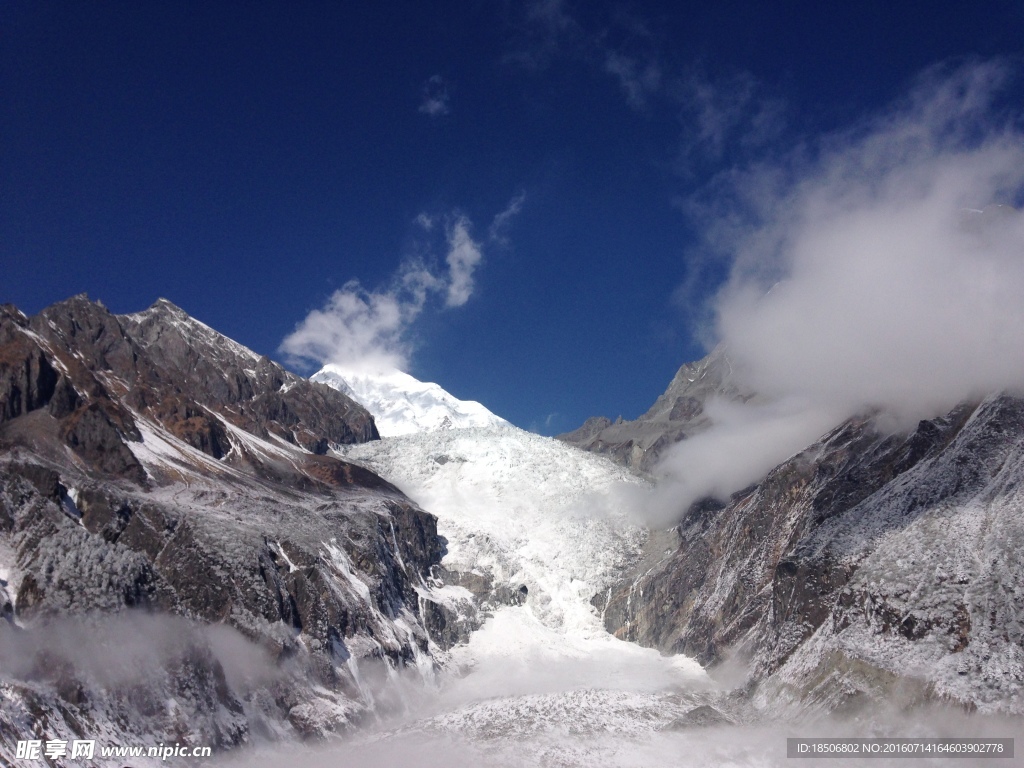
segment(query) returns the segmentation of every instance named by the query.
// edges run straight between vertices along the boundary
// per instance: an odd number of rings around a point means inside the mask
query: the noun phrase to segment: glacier
[[[593,595],[611,590],[623,571],[641,560],[650,546],[649,531],[625,511],[650,491],[650,481],[637,472],[560,441],[521,430],[483,410],[484,425],[444,422],[454,413],[475,412],[434,384],[423,385],[408,375],[343,379],[330,369],[312,378],[348,392],[377,417],[382,440],[332,447],[332,455],[380,475],[437,517],[438,534],[447,542],[441,565],[450,573],[474,575],[494,583],[494,590],[524,597],[508,602],[484,603],[482,626],[449,649],[430,643],[438,674],[413,673],[386,681],[392,690],[376,696],[390,705],[378,708],[378,725],[345,740],[345,748],[329,747],[303,755],[302,764],[390,764],[412,754],[420,765],[589,765],[647,755],[639,765],[677,764],[673,756],[659,762],[649,748],[637,750],[674,726],[685,731],[691,713],[706,708],[728,724],[744,718],[740,710],[694,660],[684,655],[666,655],[608,634]],[[455,608],[469,605],[469,591],[449,584],[431,591],[434,602],[447,597]],[[261,752],[240,758],[275,763],[282,754]]]
[[[312,748],[301,756],[303,765],[415,764],[445,766],[777,766],[788,765],[786,737],[881,737],[895,733],[925,737],[976,736],[1006,737],[1020,732],[1019,722],[1000,717],[977,718],[963,712],[882,708],[868,716],[838,718],[824,712],[771,712],[772,704],[736,691],[727,664],[710,676],[693,658],[628,643],[609,633],[598,594],[622,588],[622,574],[632,570],[637,601],[646,599],[644,578],[670,559],[678,542],[638,524],[628,510],[644,503],[652,487],[646,475],[561,441],[535,435],[506,424],[457,428],[428,428],[436,419],[406,412],[407,421],[420,427],[374,441],[334,448],[335,455],[381,475],[438,518],[437,530],[448,541],[441,565],[452,572],[485,575],[511,592],[523,589],[523,602],[489,606],[481,627],[451,649],[432,648],[439,672],[428,685],[406,687],[403,707],[338,747]],[[942,759],[900,759],[900,765],[938,765]],[[260,754],[254,764],[272,766],[281,754]],[[885,761],[844,760],[844,765],[882,765]],[[457,604],[459,587],[446,587]],[[415,397],[403,400],[411,412]]]

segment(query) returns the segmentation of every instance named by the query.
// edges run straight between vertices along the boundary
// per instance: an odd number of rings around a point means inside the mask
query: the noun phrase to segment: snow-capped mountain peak
[[[395,369],[383,372],[352,371],[330,363],[312,376],[311,381],[323,383],[344,393],[365,407],[374,416],[380,436],[388,437],[435,430],[508,425],[506,421],[491,412],[478,402],[459,400],[436,383],[422,382],[408,374]]]

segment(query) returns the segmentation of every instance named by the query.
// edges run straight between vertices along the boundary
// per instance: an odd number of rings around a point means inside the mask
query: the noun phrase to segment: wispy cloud
[[[786,125],[786,105],[750,73],[742,71],[712,78],[698,61],[683,61],[670,54],[650,21],[618,5],[585,17],[575,12],[564,0],[535,0],[519,5],[513,25],[518,31],[518,50],[506,60],[534,70],[545,69],[558,59],[578,60],[610,76],[618,85],[628,105],[639,112],[656,106],[675,111],[680,122],[679,169],[687,176],[693,175],[693,164],[711,165],[720,161],[727,151],[749,154],[778,137]]]
[[[904,428],[947,411],[960,401],[1003,390],[1024,391],[1024,212],[1024,133],[990,107],[1008,71],[997,63],[933,69],[922,75],[913,91],[891,110],[842,133],[796,150],[784,167],[760,165],[732,177],[723,224],[707,229],[709,245],[730,254],[733,269],[713,304],[717,340],[724,344],[737,376],[761,397],[758,405],[714,405],[714,426],[707,432],[683,442],[661,467],[675,508],[708,493],[726,494],[752,481],[846,417],[865,412],[883,412],[886,428]]]
[[[642,109],[646,104],[649,96],[659,90],[662,82],[662,72],[660,67],[654,60],[642,63],[636,59],[617,51],[607,51],[605,57],[604,70],[615,77],[619,82],[629,104],[636,109]]]
[[[449,270],[449,277],[447,284],[446,306],[451,307],[463,306],[469,299],[474,289],[473,273],[482,259],[482,255],[479,244],[472,239],[469,229],[469,221],[463,216],[458,216],[448,228],[447,239],[449,248],[446,260]]]
[[[620,86],[628,104],[638,110],[645,108],[650,97],[663,87],[663,66],[659,60],[653,36],[645,21],[619,8],[599,21],[583,24],[565,0],[533,0],[517,6],[511,26],[517,31],[516,50],[506,57],[506,61],[533,70],[543,70],[559,59],[579,60],[610,75]]]
[[[427,80],[421,91],[421,101],[418,111],[432,117],[439,117],[450,113],[450,98],[447,82],[439,75],[434,75]]]
[[[545,68],[556,58],[585,45],[587,37],[567,8],[566,0],[530,0],[529,2],[513,4],[510,22],[515,34],[514,50],[505,57],[506,61],[530,70],[540,70]]]
[[[426,247],[426,256],[406,257],[386,285],[373,290],[367,289],[355,278],[333,293],[321,308],[312,310],[282,342],[280,349],[292,363],[335,364],[349,369],[380,371],[408,368],[413,349],[409,334],[414,322],[433,303],[447,309],[465,305],[475,293],[475,273],[484,259],[483,244],[473,238],[471,220],[459,211],[442,216],[433,216],[422,212],[413,222],[427,234],[434,233],[443,236],[444,268],[439,268],[430,257],[431,249]],[[504,231],[522,203],[522,195],[517,195],[509,206],[493,219],[486,242],[500,247],[507,243],[492,233]]]
[[[719,161],[728,148],[737,148],[741,151],[756,149],[777,138],[785,125],[785,105],[781,100],[766,93],[760,82],[749,73],[741,72],[728,77],[710,79],[700,67],[694,66],[678,76],[672,89],[674,98],[680,108],[681,140],[680,152],[681,170],[685,171],[692,162]]]
[[[494,217],[488,232],[489,238],[496,243],[507,244],[507,232],[513,219],[519,214],[526,200],[526,193],[520,190],[510,201],[506,208]]]

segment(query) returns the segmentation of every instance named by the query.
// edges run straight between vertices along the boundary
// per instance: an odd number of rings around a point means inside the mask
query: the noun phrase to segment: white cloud
[[[507,244],[507,231],[510,226],[511,222],[521,211],[526,199],[526,192],[520,191],[511,200],[504,210],[495,216],[488,231],[488,236],[490,240],[500,244]]]
[[[418,111],[432,117],[437,117],[449,114],[450,110],[450,100],[447,82],[439,75],[434,75],[427,80],[421,91],[421,101]]]
[[[649,62],[645,65],[641,65],[633,58],[616,51],[607,51],[603,70],[616,77],[626,96],[628,103],[637,110],[645,107],[648,96],[656,92],[661,85],[662,75],[660,67],[654,62]]]
[[[407,365],[410,349],[404,337],[406,330],[423,308],[415,296],[403,296],[398,286],[375,292],[366,291],[357,280],[351,280],[340,289],[334,292],[322,309],[313,310],[282,343],[281,350],[293,360],[312,360],[322,363],[332,363],[359,369],[376,370],[401,369]]]
[[[930,70],[897,108],[842,134],[828,137],[810,152],[805,146],[787,168],[761,167],[735,177],[730,202],[743,204],[707,232],[710,244],[733,255],[732,273],[714,301],[716,332],[742,382],[763,398],[761,406],[716,406],[714,427],[671,452],[660,469],[678,499],[690,501],[708,493],[725,495],[752,481],[846,417],[878,408],[891,417],[890,425],[902,429],[945,412],[961,401],[1001,390],[1024,390],[1024,216],[1017,208],[1024,190],[1024,134],[992,116],[991,102],[1006,73],[999,65],[975,64],[950,72]]]
[[[482,244],[472,238],[472,222],[463,214],[456,212],[444,216],[418,215],[413,223],[429,235],[443,222],[446,270],[439,270],[420,258],[407,258],[385,286],[370,291],[354,278],[332,294],[322,308],[311,311],[282,342],[280,349],[292,363],[310,361],[321,364],[329,363],[356,370],[383,371],[408,368],[413,348],[409,336],[412,325],[435,297],[447,308],[461,307],[468,302],[475,290],[475,273],[483,260]],[[503,234],[510,220],[520,209],[524,196],[520,193],[491,223],[488,242],[501,246],[508,245]]]
[[[482,259],[482,255],[479,244],[472,239],[469,232],[469,222],[464,216],[458,216],[447,230],[447,237],[449,248],[446,259],[449,269],[449,279],[447,289],[446,305],[450,307],[463,306],[471,296],[474,287],[473,274]]]
[[[1014,208],[997,206],[1014,201],[1024,187],[1024,135],[989,122],[987,103],[1002,74],[998,67],[973,65],[939,81],[931,73],[898,111],[873,122],[866,131],[832,141],[813,168],[769,206],[770,218],[738,236],[734,272],[717,299],[718,335],[755,390],[772,395],[797,394],[850,411],[882,406],[907,419],[929,418],[962,399],[1024,384],[1024,216]]]

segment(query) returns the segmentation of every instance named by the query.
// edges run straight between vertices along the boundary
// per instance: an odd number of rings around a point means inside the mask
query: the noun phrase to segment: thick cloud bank
[[[965,398],[1024,384],[1024,215],[1013,207],[1024,187],[1024,134],[988,121],[985,106],[1001,71],[990,66],[960,70],[951,79],[925,84],[898,113],[877,121],[869,134],[827,150],[812,172],[771,205],[771,219],[738,239],[736,268],[717,302],[719,337],[756,391],[773,395],[799,394],[849,410],[878,405],[912,419],[929,417]]]
[[[1024,188],[1024,135],[1009,116],[996,116],[993,101],[1008,74],[1000,65],[975,64],[950,72],[926,72],[913,92],[892,111],[842,135],[829,137],[782,167],[762,167],[742,175],[731,198],[743,202],[743,214],[721,219],[708,237],[734,259],[730,277],[715,299],[715,331],[743,385],[761,396],[757,405],[718,405],[712,430],[679,445],[660,467],[679,506],[706,494],[725,494],[752,482],[843,418],[868,409],[883,412],[896,429],[945,412],[958,402],[997,391],[1024,389],[1024,216],[1019,209]]]

